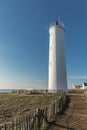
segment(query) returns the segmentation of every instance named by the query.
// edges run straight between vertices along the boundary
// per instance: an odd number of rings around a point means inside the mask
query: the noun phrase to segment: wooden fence
[[[64,106],[66,101],[66,97],[64,93],[62,93],[61,95],[60,93],[59,99],[55,101],[47,107],[43,109],[37,108],[36,112],[31,115],[28,115],[24,117],[18,118],[17,117],[16,121],[11,121],[13,122],[9,124],[5,124],[2,126],[0,126],[0,130],[42,130],[42,129],[47,127],[50,121],[52,121],[58,113],[59,112],[63,109],[63,105]]]

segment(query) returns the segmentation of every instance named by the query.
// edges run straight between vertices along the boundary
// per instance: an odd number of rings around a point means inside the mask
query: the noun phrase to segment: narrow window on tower
[[[50,68],[51,66],[51,61],[50,63]]]
[[[50,46],[50,50],[52,50],[52,46]]]

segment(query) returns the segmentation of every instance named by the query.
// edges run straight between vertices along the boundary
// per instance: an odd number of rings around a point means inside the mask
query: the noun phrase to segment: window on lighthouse
[[[52,50],[52,46],[50,46],[50,50]]]
[[[50,68],[51,66],[51,61],[50,63]]]

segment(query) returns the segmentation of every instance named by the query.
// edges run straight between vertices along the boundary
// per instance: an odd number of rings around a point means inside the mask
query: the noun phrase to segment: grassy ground
[[[31,113],[36,110],[37,107],[44,107],[48,105],[54,101],[56,99],[58,99],[58,95],[56,94],[33,94],[33,95],[19,94],[15,93],[17,94],[12,93],[14,94],[10,93],[0,93],[0,124],[3,123],[10,122],[8,121],[16,120],[14,119],[20,116],[23,116],[28,114]]]

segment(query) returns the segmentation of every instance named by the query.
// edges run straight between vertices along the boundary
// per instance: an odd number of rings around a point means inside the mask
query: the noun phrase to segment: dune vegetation
[[[32,94],[28,95],[21,93],[23,94],[11,93],[0,93],[0,123],[3,123],[8,122],[14,120],[18,117],[20,116],[24,116],[34,112],[36,109],[37,108],[42,107],[42,108],[48,105],[53,101],[57,99],[58,99],[58,94]]]

